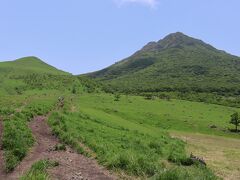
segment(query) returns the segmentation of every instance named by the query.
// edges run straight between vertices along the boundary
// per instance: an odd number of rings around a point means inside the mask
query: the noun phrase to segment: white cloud
[[[128,3],[137,3],[141,4],[146,5],[152,8],[156,7],[157,3],[158,5],[158,0],[115,0],[116,3],[121,6],[122,5]]]

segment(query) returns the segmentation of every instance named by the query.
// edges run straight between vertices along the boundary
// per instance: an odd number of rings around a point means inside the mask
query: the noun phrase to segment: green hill
[[[132,92],[136,93],[145,92],[178,92],[187,93],[191,92],[196,93],[214,93],[220,95],[240,95],[240,58],[229,54],[223,51],[218,50],[210,45],[179,32],[169,35],[157,42],[150,42],[139,51],[128,58],[121,61],[105,69],[89,74],[87,75],[104,82],[108,87],[108,89],[121,91],[122,92]]]
[[[0,62],[0,95],[11,94],[20,94],[29,89],[40,88],[46,88],[46,84],[54,86],[56,82],[52,80],[57,78],[50,78],[48,77],[59,76],[69,76],[70,74],[63,71],[57,69],[43,62],[43,61],[36,57],[23,57],[25,58],[21,58],[14,61]],[[41,83],[44,81],[45,79],[45,83]],[[33,83],[34,81],[34,85],[33,87]]]
[[[28,90],[55,90],[65,92],[63,91],[68,91],[76,93],[84,91],[91,92],[95,91],[100,90],[100,85],[96,82],[85,77],[80,77],[74,76],[69,73],[59,70],[54,67],[47,64],[38,58],[36,57],[24,57],[26,58],[21,58],[14,61],[0,62],[0,95],[4,95],[9,94],[13,95],[16,94],[21,94]]]
[[[70,74],[63,71],[56,69],[56,68],[45,63],[43,61],[36,57],[23,57],[25,58],[21,58],[14,61],[2,62],[0,62],[0,74],[14,75],[19,74],[38,73],[43,73],[59,75],[63,75]]]

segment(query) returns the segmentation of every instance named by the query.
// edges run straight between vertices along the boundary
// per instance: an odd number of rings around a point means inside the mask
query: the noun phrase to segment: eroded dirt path
[[[14,172],[8,175],[7,179],[11,180],[17,179],[23,174],[29,170],[32,164],[42,159],[48,159],[59,162],[61,164],[54,168],[49,170],[49,175],[50,173],[52,179],[65,180],[76,180],[81,179],[96,180],[106,180],[117,179],[112,175],[105,169],[99,166],[95,160],[86,157],[82,155],[75,153],[70,147],[65,151],[52,151],[54,146],[59,143],[58,139],[52,135],[51,131],[46,122],[46,117],[40,116],[35,118],[30,124],[33,134],[36,140],[36,144],[28,155],[14,171]]]

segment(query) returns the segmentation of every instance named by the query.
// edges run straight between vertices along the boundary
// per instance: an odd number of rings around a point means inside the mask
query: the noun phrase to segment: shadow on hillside
[[[240,133],[240,130],[232,129],[228,128],[230,129],[227,130],[233,133]]]

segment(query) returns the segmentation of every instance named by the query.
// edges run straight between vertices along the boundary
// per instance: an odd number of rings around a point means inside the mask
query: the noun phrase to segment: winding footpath
[[[112,180],[117,178],[112,175],[105,169],[97,164],[96,160],[88,158],[75,152],[74,150],[68,147],[66,151],[52,151],[54,146],[59,143],[59,140],[52,134],[50,129],[46,122],[46,117],[42,116],[38,116],[31,121],[29,125],[32,130],[34,136],[36,140],[36,144],[29,153],[19,165],[12,173],[8,174],[1,173],[1,164],[0,167],[0,179],[9,180],[16,180],[29,170],[32,164],[38,161],[43,159],[47,159],[59,162],[59,166],[48,170],[50,175],[51,179],[62,180],[86,180],[84,179],[93,180]],[[1,126],[0,124],[0,132],[2,132]],[[1,153],[0,156],[0,162],[2,162],[1,159]]]

